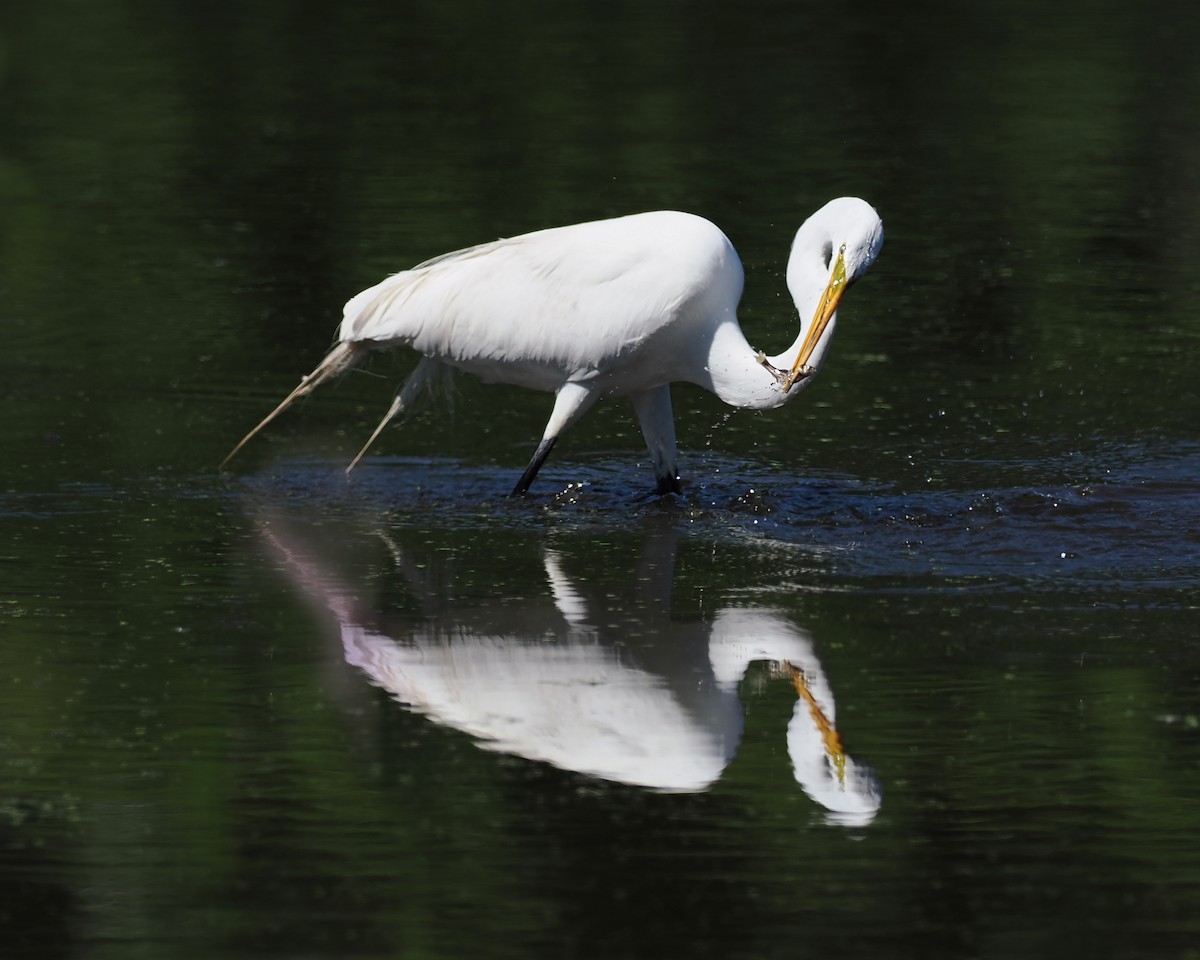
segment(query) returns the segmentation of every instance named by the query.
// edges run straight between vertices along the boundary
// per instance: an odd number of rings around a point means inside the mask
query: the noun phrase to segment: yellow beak
[[[846,754],[838,733],[812,694],[803,670],[794,666],[789,661],[784,661],[785,672],[789,673],[795,690],[799,698],[806,703],[811,717],[819,732],[828,758],[832,762],[839,784],[844,784],[846,761]]]
[[[843,245],[837,255],[829,282],[819,302],[814,318],[796,359],[783,384],[785,394],[797,380],[809,375],[808,362],[836,309],[846,289],[846,274],[844,258],[845,246]]]

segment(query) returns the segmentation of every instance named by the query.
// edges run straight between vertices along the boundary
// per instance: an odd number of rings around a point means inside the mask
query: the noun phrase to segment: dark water
[[[1114,4],[929,6],[689,5],[290,4],[50,3],[0,10],[0,524],[0,923],[4,957],[643,957],[696,956],[1195,957],[1200,939],[1200,406],[1196,383],[1200,189],[1198,17]],[[701,213],[724,227],[746,262],[745,329],[767,348],[793,336],[782,270],[794,227],[828,197],[861,194],[882,211],[888,239],[877,266],[847,297],[829,364],[802,399],[774,414],[735,413],[687,386],[674,392],[686,496],[656,501],[638,431],[623,403],[603,404],[561,442],[527,500],[506,499],[550,411],[547,397],[460,380],[453,410],[431,409],[389,432],[348,483],[341,473],[414,360],[388,357],[300,405],[221,474],[214,464],[324,353],[346,297],[391,271],[469,243],[561,223],[666,206]]]

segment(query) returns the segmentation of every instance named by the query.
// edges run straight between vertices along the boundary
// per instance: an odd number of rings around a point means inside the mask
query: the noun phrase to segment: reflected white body
[[[834,727],[835,701],[808,637],[772,610],[732,608],[719,612],[710,627],[709,654],[716,677],[699,710],[681,701],[665,678],[622,662],[615,648],[578,638],[576,642],[547,643],[534,638],[477,634],[471,630],[417,629],[401,641],[342,619],[340,626],[346,659],[403,702],[439,722],[473,735],[483,747],[614,781],[670,792],[699,792],[717,781],[738,750],[743,729],[743,708],[737,687],[752,661],[783,663],[803,672],[812,700],[798,699],[787,729],[787,749],[797,782],[812,799],[847,824],[870,822],[880,806],[880,791],[872,773],[849,756],[831,757],[825,731]]]
[[[452,636],[419,630],[401,641],[343,622],[342,637],[347,660],[404,703],[443,723],[476,737],[481,746],[614,781],[669,791],[698,791],[716,781],[736,751],[743,723],[736,683],[723,685],[708,698],[714,710],[697,715],[672,696],[660,677],[622,663],[612,647],[580,643],[547,643],[510,636],[482,635],[467,631]]]
[[[321,544],[306,545],[276,522],[263,529],[268,541],[285,558],[292,577],[319,606],[333,614],[345,659],[406,705],[437,722],[468,733],[483,747],[617,782],[670,792],[702,791],[716,782],[737,752],[744,727],[739,685],[751,662],[771,661],[802,690],[787,726],[786,747],[797,783],[834,821],[849,825],[870,823],[880,807],[881,790],[871,770],[845,753],[836,731],[834,697],[809,636],[776,610],[748,606],[724,607],[708,622],[677,622],[669,616],[670,569],[676,545],[669,539],[647,544],[647,565],[637,576],[646,593],[632,600],[631,629],[610,625],[614,614],[584,597],[584,582],[571,581],[553,550],[543,554],[550,597],[505,604],[502,612],[483,605],[403,618],[386,629],[366,624],[350,594],[338,586],[337,572],[317,563],[310,552]],[[389,539],[398,567],[415,577],[426,565],[410,563]]]

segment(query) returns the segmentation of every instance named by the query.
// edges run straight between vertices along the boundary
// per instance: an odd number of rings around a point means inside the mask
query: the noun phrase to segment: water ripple
[[[389,458],[366,463],[350,482],[326,461],[303,460],[280,463],[271,475],[243,481],[249,494],[315,506],[350,505],[376,511],[397,523],[420,521],[458,528],[633,530],[649,515],[663,514],[688,527],[695,537],[776,547],[850,585],[892,588],[930,579],[958,589],[1091,589],[1179,593],[1169,602],[1189,604],[1200,569],[1200,489],[1193,478],[1200,474],[1200,448],[1187,446],[1163,451],[1118,449],[1083,482],[965,489],[878,483],[826,473],[798,477],[760,463],[707,457],[704,477],[686,486],[684,498],[661,500],[630,486],[630,463],[600,458],[579,462],[561,461],[543,475],[537,494],[520,500],[504,496],[509,478],[493,468],[440,459]],[[1054,476],[1055,466],[1024,463],[996,475]]]

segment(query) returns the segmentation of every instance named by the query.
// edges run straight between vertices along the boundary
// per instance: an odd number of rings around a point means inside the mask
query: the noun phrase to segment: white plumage
[[[709,221],[691,214],[661,211],[544,230],[443,255],[388,278],[352,298],[345,307],[337,345],[308,377],[232,451],[230,457],[295,399],[356,364],[369,349],[407,345],[425,356],[352,466],[391,419],[406,407],[441,362],[474,374],[486,381],[512,384],[556,393],[555,405],[537,451],[513,493],[524,494],[558,437],[601,397],[627,396],[631,398],[653,461],[659,492],[679,491],[669,384],[675,381],[695,382],[735,407],[773,408],[793,397],[821,365],[835,326],[837,305],[846,287],[874,263],[883,241],[882,224],[874,210],[862,200],[844,197],[822,206],[797,232],[787,270],[788,285],[802,318],[811,316],[787,351],[769,358],[749,346],[735,316],[743,285],[742,264],[726,236]]]
[[[372,341],[377,345],[400,343],[491,380],[554,391],[567,379],[580,380],[624,371],[628,360],[651,336],[671,331],[675,324],[658,318],[681,317],[709,292],[741,287],[741,264],[722,233],[706,220],[683,213],[657,212],[542,231],[463,250],[395,275],[354,297],[347,303],[339,337],[343,341]]]

